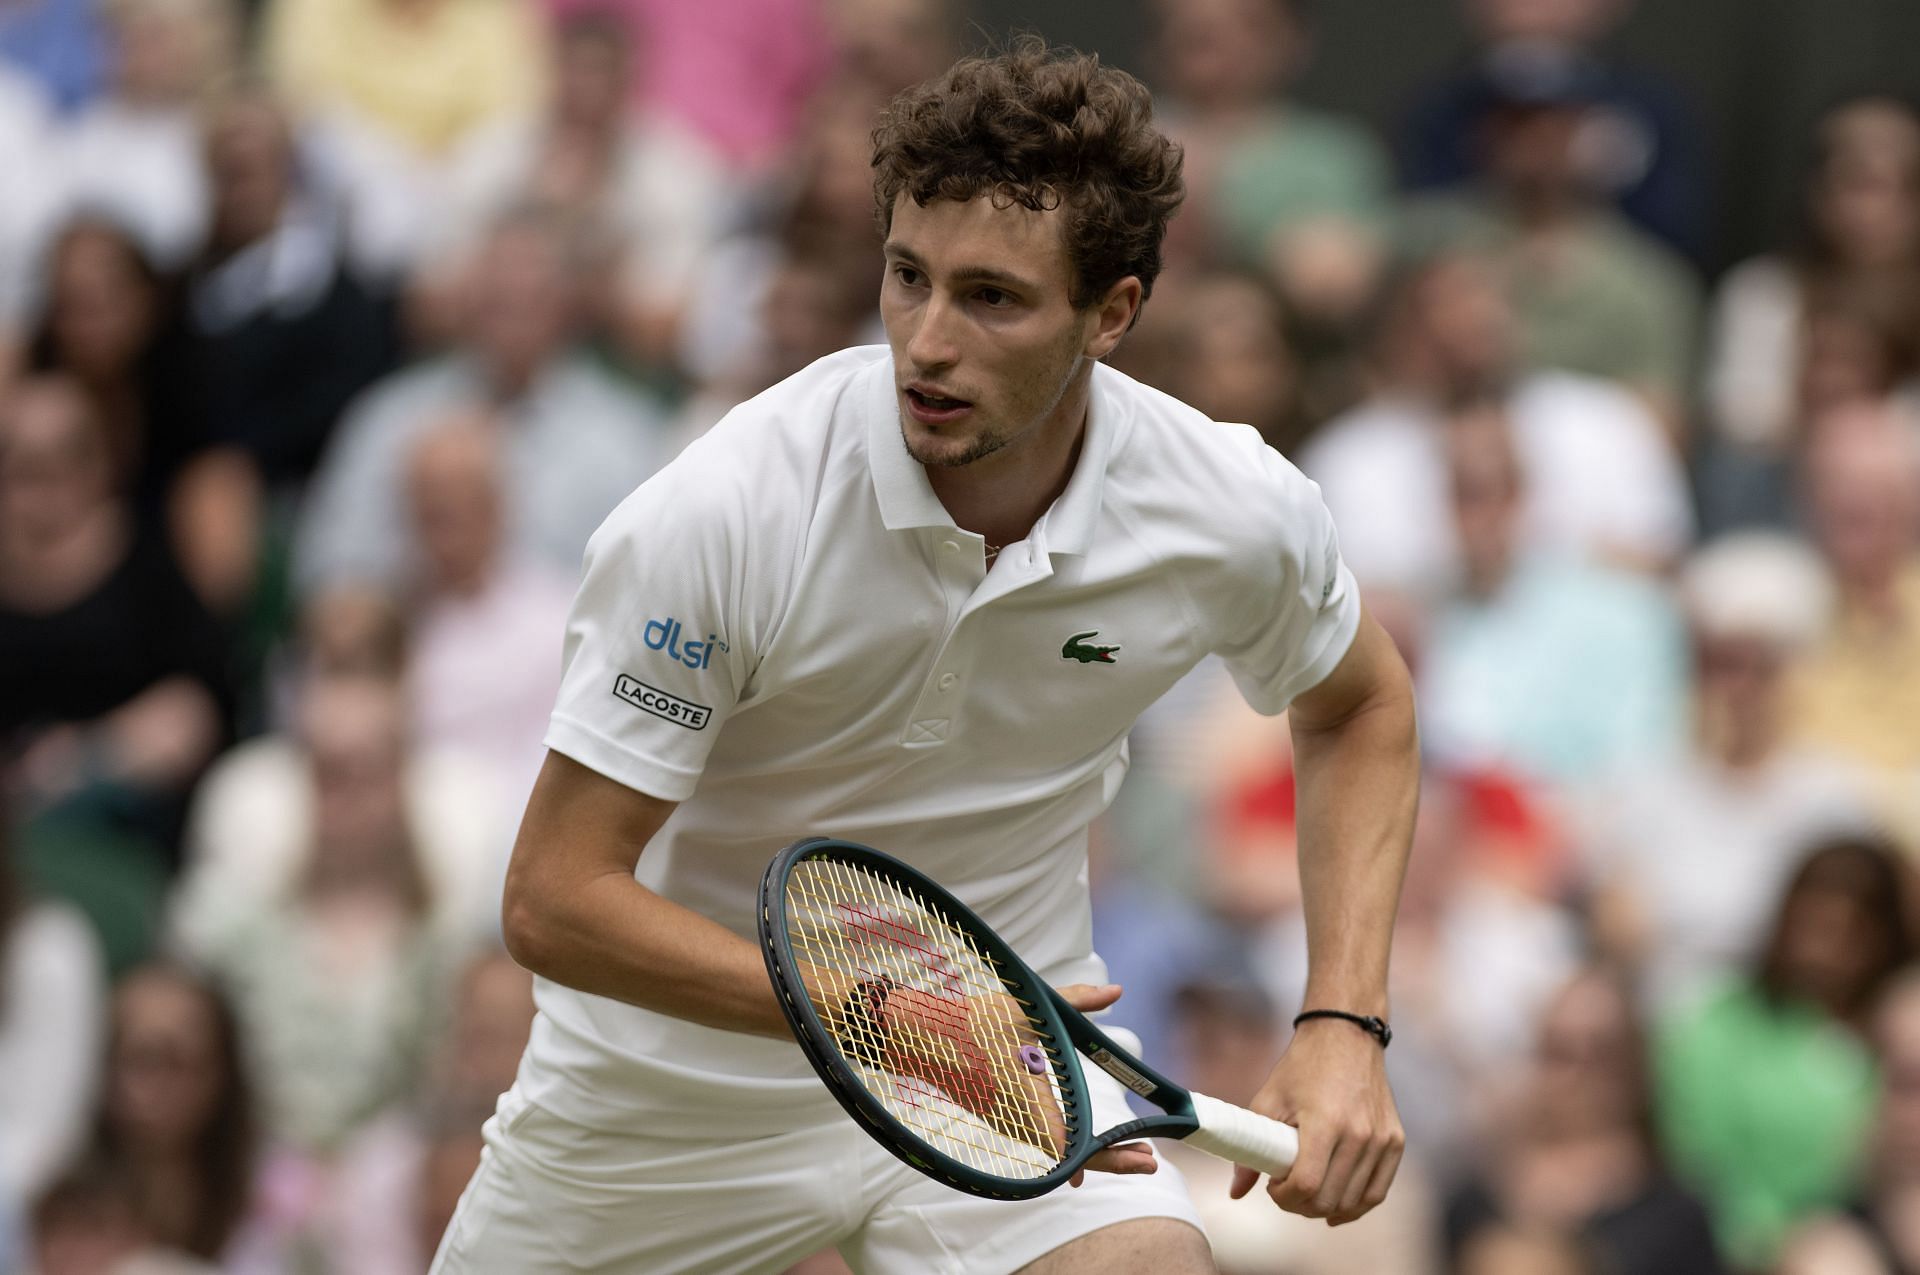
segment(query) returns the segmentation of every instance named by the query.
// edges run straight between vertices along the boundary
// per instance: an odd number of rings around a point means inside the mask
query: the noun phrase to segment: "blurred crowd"
[[[495,899],[558,679],[559,636],[585,539],[622,497],[730,408],[827,352],[880,337],[868,135],[878,105],[966,47],[965,12],[931,0],[0,0],[0,1268],[49,1275],[419,1275],[479,1154],[479,1126],[512,1076],[531,1021],[530,979],[499,951]],[[1433,65],[1391,135],[1295,100],[1312,13],[1292,0],[1142,0],[1159,118],[1185,148],[1189,190],[1154,298],[1113,363],[1224,421],[1249,422],[1321,485],[1364,593],[1415,669],[1428,774],[1395,950],[1391,1068],[1411,1151],[1389,1204],[1340,1231],[1226,1199],[1225,1168],[1179,1149],[1227,1274],[1897,1275],[1920,1267],[1920,474],[1920,113],[1895,94],[1864,90],[1819,119],[1792,237],[1715,276],[1702,126],[1683,87],[1608,53],[1624,0],[1459,0],[1473,49]],[[1129,783],[1095,833],[1096,936],[1152,1057],[1207,1092],[1246,1101],[1285,1042],[1306,962],[1287,728],[1245,709],[1220,665],[1203,664],[1140,724]]]

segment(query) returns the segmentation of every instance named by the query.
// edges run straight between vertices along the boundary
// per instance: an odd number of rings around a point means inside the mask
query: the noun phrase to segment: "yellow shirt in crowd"
[[[509,0],[275,0],[268,21],[265,50],[272,76],[298,107],[307,111],[345,110],[422,153],[437,155],[476,125],[533,101],[541,77],[543,42],[534,6]]]
[[[1878,618],[1842,612],[1823,640],[1803,659],[1793,675],[1790,694],[1790,732],[1799,741],[1868,767],[1884,781],[1889,816],[1896,825],[1907,826],[1920,815],[1920,562],[1908,567],[1898,586],[1900,621],[1890,626]]]

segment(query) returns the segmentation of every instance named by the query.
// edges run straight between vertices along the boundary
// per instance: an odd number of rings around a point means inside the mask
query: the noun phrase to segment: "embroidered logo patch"
[[[625,674],[617,675],[614,693],[617,697],[655,716],[692,730],[703,730],[711,718],[712,709],[678,697]]]
[[[1070,636],[1061,649],[1061,659],[1075,661],[1083,664],[1096,663],[1111,664],[1116,663],[1115,655],[1121,648],[1121,644],[1090,644],[1087,640],[1098,636],[1098,630],[1089,630]]]

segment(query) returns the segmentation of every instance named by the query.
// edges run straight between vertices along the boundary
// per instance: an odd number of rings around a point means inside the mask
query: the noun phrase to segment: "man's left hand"
[[[1383,1051],[1376,1041],[1350,1023],[1337,1020],[1313,1020],[1303,1023],[1250,1107],[1254,1110],[1298,1128],[1300,1151],[1290,1172],[1270,1180],[1267,1193],[1281,1209],[1338,1226],[1357,1219],[1384,1200],[1402,1158],[1404,1134],[1386,1078]],[[1247,1194],[1259,1179],[1257,1170],[1237,1167],[1230,1195],[1237,1200]]]

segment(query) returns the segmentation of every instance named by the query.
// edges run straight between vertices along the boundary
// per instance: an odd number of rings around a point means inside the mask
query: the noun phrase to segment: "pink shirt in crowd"
[[[636,105],[660,111],[692,128],[733,164],[751,167],[768,159],[795,133],[805,101],[829,68],[829,43],[819,0],[548,0],[548,12],[556,18],[579,12],[609,13],[626,21],[634,41]]]

